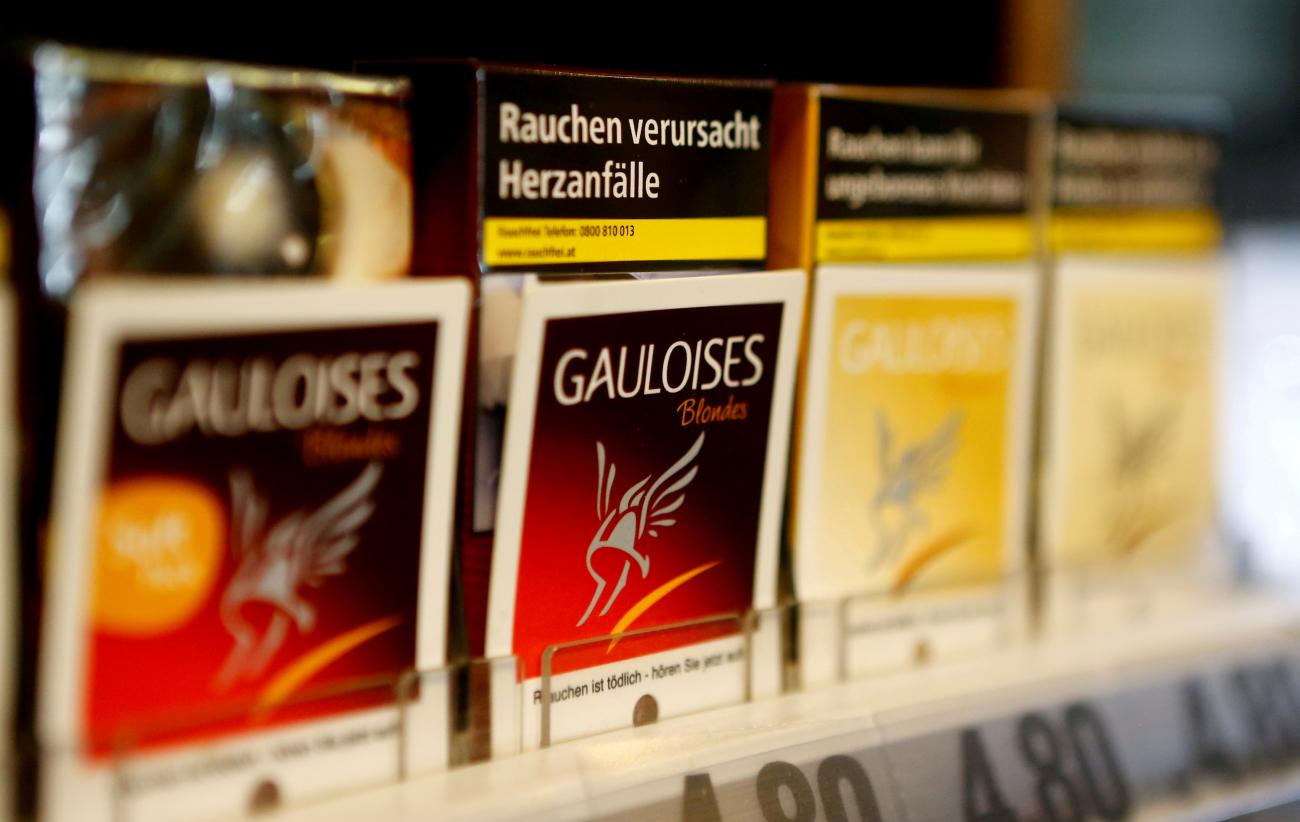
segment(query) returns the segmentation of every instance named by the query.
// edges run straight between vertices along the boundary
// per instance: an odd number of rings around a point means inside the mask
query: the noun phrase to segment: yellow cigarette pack
[[[1117,102],[1064,105],[1057,118],[1054,140],[1054,176],[1050,235],[1053,260],[1043,395],[1040,513],[1037,530],[1047,626],[1095,627],[1182,600],[1218,575],[1214,566],[1226,557],[1214,555],[1217,363],[1220,350],[1219,309],[1224,278],[1215,187],[1220,152],[1216,136],[1218,117],[1184,101]]]
[[[1037,132],[1049,124],[1045,100],[1023,93],[972,94],[793,85],[777,91],[770,254],[774,265],[806,267],[813,275],[795,444],[796,458],[789,522],[789,552],[799,610],[800,673],[805,684],[912,664],[920,656],[977,653],[1024,629],[1027,519],[1042,183]]]

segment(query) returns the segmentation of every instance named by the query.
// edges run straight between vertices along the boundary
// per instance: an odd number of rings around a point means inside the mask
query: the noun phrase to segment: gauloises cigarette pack
[[[1104,624],[1134,608],[1171,605],[1213,579],[1227,559],[1213,550],[1216,516],[1216,419],[1220,302],[1225,278],[1216,195],[1223,113],[1209,103],[1182,100],[1115,100],[1062,106],[1055,129],[1053,195],[1050,237],[1054,260],[1045,380],[1040,538],[1047,624],[1056,627]]]
[[[1033,97],[792,86],[777,91],[771,257],[774,264],[806,266],[812,279],[789,524],[794,587],[800,603],[799,648],[804,684],[909,664],[920,657],[978,652],[998,642],[1023,622],[1026,512],[1038,264],[1035,255],[1035,132],[1046,112]]]
[[[743,698],[748,666],[740,626],[744,613],[774,603],[778,534],[804,282],[803,273],[762,271],[766,258],[771,89],[767,84],[600,75],[477,64],[414,63],[385,68],[411,76],[419,203],[415,261],[422,271],[469,270],[477,279],[474,430],[464,443],[458,552],[471,653],[518,660],[518,671],[493,707],[493,743],[499,750],[541,744]],[[507,721],[522,716],[522,739]]]
[[[219,817],[396,778],[402,767],[432,767],[446,760],[446,697],[424,687],[399,706],[397,682],[410,671],[444,665],[450,533],[469,289],[464,280],[410,281],[412,195],[403,82],[92,53],[47,46],[34,51],[27,76],[33,128],[28,185],[20,198],[29,269],[18,272],[24,306],[23,398],[33,481],[25,507],[25,558],[44,587],[33,717],[41,751],[40,816],[52,819]],[[422,717],[420,739],[400,746],[401,716]]]

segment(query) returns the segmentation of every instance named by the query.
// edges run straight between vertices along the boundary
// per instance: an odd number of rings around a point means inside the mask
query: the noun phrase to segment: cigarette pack
[[[976,653],[1022,629],[1025,609],[1026,521],[1036,305],[1040,274],[1036,252],[1038,171],[1033,136],[1046,117],[1043,101],[1028,95],[880,90],[826,86],[784,86],[777,91],[771,255],[773,264],[805,266],[812,276],[788,526],[795,595],[800,603],[798,641],[804,684],[908,665],[927,656]]]
[[[498,750],[528,747],[743,698],[750,666],[742,633],[747,613],[775,602],[777,544],[804,282],[800,271],[765,272],[771,87],[763,83],[620,76],[481,64],[428,62],[376,65],[411,77],[418,203],[415,261],[421,272],[465,271],[476,280],[476,353],[471,358],[474,424],[463,445],[458,547],[469,654],[517,658],[518,670],[493,704],[492,743]]]
[[[1179,99],[1083,101],[1061,106],[1055,130],[1051,244],[1053,259],[1043,403],[1041,508],[1038,537],[1048,626],[1095,626],[1186,600],[1225,576],[1229,559],[1216,546],[1216,451],[1221,299],[1226,278],[1217,205],[1217,182],[1223,114],[1213,102]]]
[[[16,284],[23,306],[22,423],[30,434],[22,548],[29,577],[43,586],[32,721],[41,752],[40,816],[53,819],[161,818],[228,815],[395,779],[402,767],[433,766],[447,759],[446,696],[429,687],[402,697],[398,684],[411,672],[444,664],[450,534],[469,290],[464,280],[408,281],[413,230],[406,86],[399,81],[110,54],[41,45],[22,75],[31,104],[30,167],[7,187],[15,205]],[[400,745],[403,717],[437,718],[415,745]]]

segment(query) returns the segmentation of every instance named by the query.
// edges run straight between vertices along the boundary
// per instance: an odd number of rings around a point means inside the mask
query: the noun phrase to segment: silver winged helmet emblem
[[[616,467],[611,460],[607,466],[605,449],[601,441],[596,443],[598,473],[596,493],[596,509],[599,525],[586,550],[586,567],[595,585],[593,595],[577,626],[583,625],[590,617],[606,588],[607,580],[595,567],[593,560],[600,552],[612,552],[624,555],[621,573],[598,615],[605,616],[625,586],[633,563],[640,571],[642,580],[648,575],[650,559],[642,550],[645,536],[658,537],[657,528],[666,528],[676,524],[676,520],[668,516],[679,509],[685,502],[684,490],[698,474],[698,465],[693,465],[704,444],[705,436],[702,432],[684,455],[652,481],[652,475],[648,475],[627,489],[616,506],[611,506]]]
[[[1126,414],[1122,403],[1116,400],[1113,404],[1112,423],[1114,450],[1114,465],[1115,479],[1119,482],[1139,482],[1150,474],[1164,456],[1172,442],[1172,435],[1180,410],[1178,404],[1168,403],[1141,419],[1134,419],[1135,415]]]
[[[1144,415],[1128,414],[1120,398],[1112,400],[1111,426],[1113,483],[1110,498],[1110,537],[1125,555],[1136,551],[1153,535],[1179,516],[1177,508],[1156,483],[1164,460],[1168,460],[1170,448],[1176,444],[1174,435],[1180,415],[1180,407],[1175,403],[1166,403]]]
[[[878,547],[872,563],[873,568],[897,559],[914,535],[927,527],[927,519],[920,507],[919,498],[923,493],[938,487],[946,477],[960,443],[959,434],[963,416],[958,412],[952,412],[931,434],[894,455],[894,435],[885,413],[877,408],[876,419],[878,428],[880,485],[872,500],[872,520],[878,536]]]
[[[284,642],[291,626],[304,635],[315,626],[316,610],[302,595],[302,586],[320,587],[328,577],[345,573],[345,560],[359,543],[358,529],[371,517],[375,508],[371,495],[383,470],[378,463],[369,463],[347,487],[315,511],[299,510],[283,517],[271,527],[266,527],[267,502],[257,491],[247,470],[231,473],[231,550],[239,565],[221,597],[220,618],[235,642],[215,681],[221,690],[259,676]],[[255,601],[272,606],[272,617],[261,632],[243,613],[244,606]]]

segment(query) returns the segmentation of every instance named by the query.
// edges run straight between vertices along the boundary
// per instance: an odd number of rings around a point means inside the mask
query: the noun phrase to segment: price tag
[[[1300,681],[1296,677],[1298,659],[1294,654],[1275,652],[1219,660],[1216,664],[1198,666],[1145,685],[1117,691],[1105,697],[1106,711],[1113,721],[1116,744],[1139,806],[1191,804],[1210,794],[1243,789],[1277,778],[1300,762]]]
[[[1129,781],[1118,756],[1109,720],[1102,705],[1084,698],[1057,704],[1041,704],[1019,700],[1020,711],[964,722],[954,713],[942,727],[888,744],[886,750],[898,794],[910,821],[964,819],[974,822],[1008,822],[1031,819],[1070,820],[1087,818],[1126,819],[1134,805]]]
[[[1238,661],[1186,679],[1179,688],[1186,757],[1181,781],[1174,783],[1190,793],[1209,783],[1235,784],[1246,780],[1274,777],[1300,763],[1300,655],[1289,653]]]
[[[786,747],[766,753],[693,769],[653,784],[592,798],[593,817],[603,820],[665,820],[695,822],[720,822],[724,820],[764,820],[768,822],[802,822],[809,820],[880,822],[902,818],[889,790],[887,768],[874,730],[865,730]]]
[[[1045,682],[990,695],[974,703],[921,707],[861,722],[858,730],[746,757],[692,767],[667,778],[601,793],[598,775],[591,774],[590,816],[607,820],[640,819],[705,820],[761,819],[770,822],[821,820],[965,820],[969,822],[1049,822],[1130,819],[1142,812],[1179,813],[1211,799],[1269,784],[1300,769],[1300,652],[1274,650],[1241,654],[1173,669],[1155,677],[1087,678],[1062,685]]]
[[[1300,764],[1300,656],[1275,653],[1240,657],[1119,688],[1073,689],[1073,694],[1045,700],[1028,693],[1003,700],[998,710],[958,712],[883,725],[889,739],[885,750],[895,792],[910,821],[964,819],[970,822],[1016,822],[1036,820],[1128,819],[1141,808],[1193,806],[1199,797],[1277,778],[1287,769]]]

